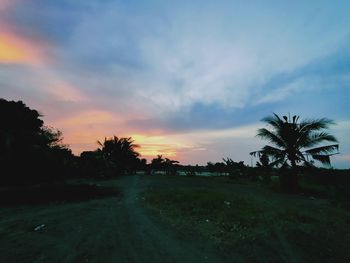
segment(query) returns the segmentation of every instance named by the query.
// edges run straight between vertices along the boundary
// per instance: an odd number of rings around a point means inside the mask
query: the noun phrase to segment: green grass
[[[224,254],[228,256],[239,254],[251,262],[350,262],[350,217],[349,212],[339,207],[334,207],[330,200],[275,193],[264,186],[260,186],[255,183],[241,184],[237,185],[221,179],[180,178],[171,180],[172,186],[165,182],[165,187],[160,186],[149,190],[145,192],[145,199],[148,206],[184,233],[191,235],[200,235],[203,240],[210,240]]]
[[[110,262],[107,257],[110,253],[109,245],[114,239],[108,233],[113,233],[114,228],[106,229],[115,219],[116,203],[119,198],[119,191],[112,182],[99,182],[107,187],[92,185],[86,182],[75,184],[27,187],[17,188],[17,196],[14,200],[15,188],[9,188],[1,189],[2,205],[0,209],[0,262],[10,263],[15,262],[83,262],[100,262]],[[41,229],[35,232],[35,228],[42,224],[46,225]],[[102,234],[105,239],[100,242],[96,239]]]

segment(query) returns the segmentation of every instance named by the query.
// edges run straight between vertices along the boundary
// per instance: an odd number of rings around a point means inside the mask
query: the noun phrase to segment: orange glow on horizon
[[[154,158],[158,155],[169,158],[178,158],[181,151],[185,149],[191,149],[192,147],[183,143],[175,141],[168,137],[162,136],[151,136],[136,134],[130,135],[121,135],[115,134],[116,136],[121,137],[132,137],[134,143],[140,146],[135,150],[141,154],[141,158],[145,158],[149,161]],[[79,154],[84,151],[96,150],[99,146],[96,142],[103,140],[112,136],[106,136],[106,130],[103,124],[96,127],[96,129],[83,129],[79,132],[72,127],[67,129],[62,129],[65,138],[64,142],[68,143],[75,154]],[[69,125],[73,125],[74,123],[73,119],[69,121]]]
[[[179,150],[190,147],[174,142],[165,142],[167,138],[156,136],[151,136],[151,137],[139,135],[135,136],[130,136],[135,140],[134,143],[140,146],[135,150],[141,154],[141,158],[145,158],[150,160],[158,155],[163,155],[163,157],[174,158],[178,157]],[[103,142],[104,138],[108,138],[111,136],[106,136],[102,127],[97,130],[85,130],[81,132],[62,130],[64,134],[64,142],[69,144],[74,153],[79,155],[82,151],[96,150],[99,146],[97,143],[98,140]],[[118,136],[121,137],[129,137],[127,136]]]
[[[138,134],[134,134],[130,136],[134,139],[135,143],[141,146],[138,150],[142,157],[150,158],[154,158],[158,155],[163,155],[163,157],[169,157],[174,158],[178,156],[180,150],[188,148],[191,148],[191,146],[177,140],[173,140],[169,137],[161,136],[149,136]]]

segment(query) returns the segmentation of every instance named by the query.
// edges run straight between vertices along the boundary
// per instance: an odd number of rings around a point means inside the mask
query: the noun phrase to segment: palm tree
[[[265,117],[262,121],[268,124],[272,129],[270,130],[262,128],[258,130],[257,136],[263,139],[270,141],[274,146],[266,145],[259,151],[249,153],[254,156],[259,156],[265,155],[271,158],[270,166],[273,167],[292,167],[291,180],[292,187],[297,187],[297,165],[314,166],[310,159],[322,162],[322,164],[330,166],[330,156],[338,152],[339,146],[338,144],[333,144],[322,146],[316,146],[321,143],[326,142],[337,142],[337,139],[332,135],[326,132],[330,125],[335,123],[331,120],[326,118],[316,119],[308,119],[299,121],[299,116],[294,115],[292,119],[284,115],[281,119],[275,112],[272,116]]]
[[[179,164],[179,161],[168,159],[170,158],[165,158],[165,160],[163,164],[165,168],[167,176],[168,175],[176,175],[177,171],[176,163],[177,164]]]
[[[135,144],[131,137],[125,138],[119,138],[115,136],[111,138],[105,138],[104,142],[96,141],[102,148],[98,150],[102,153],[103,158],[109,163],[116,168],[117,171],[122,174],[129,171],[132,171],[134,167],[135,161],[140,154],[135,149],[141,146]]]
[[[162,170],[164,168],[164,164],[165,160],[162,155],[157,155],[157,157],[151,160],[151,168],[154,170]]]

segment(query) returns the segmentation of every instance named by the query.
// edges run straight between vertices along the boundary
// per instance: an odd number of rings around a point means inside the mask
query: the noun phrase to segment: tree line
[[[56,129],[45,125],[39,112],[26,106],[22,101],[8,101],[0,98],[0,153],[1,185],[16,184],[25,184],[49,182],[75,177],[100,178],[109,178],[121,175],[128,175],[140,172],[147,174],[161,173],[171,175],[183,174],[189,176],[207,173],[219,175],[226,175],[232,178],[247,177],[255,180],[260,179],[265,182],[270,182],[271,175],[278,174],[284,184],[291,189],[296,189],[298,185],[298,175],[305,169],[316,169],[313,161],[319,161],[326,165],[330,165],[330,156],[337,153],[339,146],[335,137],[326,131],[334,122],[325,118],[313,120],[299,120],[299,116],[291,117],[274,115],[262,119],[272,129],[264,128],[258,130],[257,136],[267,140],[273,145],[266,145],[260,150],[251,152],[251,156],[256,156],[258,160],[255,167],[249,167],[242,161],[236,162],[229,158],[224,158],[222,162],[213,163],[209,161],[206,166],[192,165],[182,165],[177,161],[159,155],[148,163],[138,152],[139,147],[131,137],[107,137],[102,141],[97,141],[97,148],[92,151],[85,151],[76,157],[64,142],[62,133]],[[334,144],[318,146],[324,142],[330,142]]]
[[[113,136],[97,142],[97,148],[92,151],[84,151],[78,156],[74,155],[68,145],[64,144],[62,132],[54,128],[46,126],[41,118],[42,116],[37,110],[31,109],[21,101],[8,101],[4,99],[0,99],[0,153],[1,185],[20,185],[50,182],[75,177],[102,178],[109,178],[121,175],[126,175],[133,174],[137,171],[142,171],[147,174],[151,174],[155,171],[162,171],[169,175],[175,175],[179,169],[185,167],[180,165],[178,161],[169,159],[159,155],[148,164],[146,159],[142,158],[137,150],[140,146],[136,144],[131,137],[121,137]]]

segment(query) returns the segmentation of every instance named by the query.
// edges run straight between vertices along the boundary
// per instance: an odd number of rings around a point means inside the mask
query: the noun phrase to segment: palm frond
[[[283,154],[285,153],[284,150],[271,146],[267,145],[262,148],[261,152],[268,155],[272,155]]]
[[[281,125],[283,122],[277,114],[273,113],[273,116],[268,116],[262,119],[261,121],[262,121],[270,125],[276,129],[278,129]]]
[[[327,155],[335,153],[334,152],[339,150],[339,145],[337,144],[333,144],[335,145],[320,146],[322,147],[313,148],[305,151],[305,153],[309,154],[313,156],[314,155],[329,154]]]
[[[337,139],[332,135],[326,132],[315,132],[313,133],[308,135],[302,136],[301,137],[298,142],[298,143],[300,146],[305,148],[314,146],[324,141],[333,142],[337,142]]]
[[[324,129],[328,129],[330,125],[334,125],[336,123],[332,120],[327,118],[322,118],[320,119],[314,119],[316,120],[307,119],[303,120],[299,125],[301,131],[305,132],[308,131],[308,132],[312,131],[316,131]]]
[[[322,164],[330,166],[330,156],[328,155],[312,155],[312,158],[316,160],[321,162]]]
[[[281,157],[281,158],[276,159],[269,164],[269,166],[274,167],[276,167],[282,164],[283,166],[286,162],[286,158],[285,157]]]
[[[299,116],[295,114],[292,118],[285,116],[279,117],[277,114],[273,113],[273,115],[263,118],[262,121],[268,124],[272,129],[261,128],[257,132],[257,136],[270,142],[274,146],[265,146],[259,151],[249,153],[254,156],[261,156],[262,154],[266,154],[273,159],[275,165],[288,165],[288,161],[291,164],[297,163],[298,165],[302,163],[308,166],[312,165],[306,156],[314,157],[314,159],[320,161],[325,164],[329,164],[329,156],[337,151],[340,145],[336,144],[312,148],[324,142],[337,142],[337,139],[332,135],[325,131],[330,125],[335,124],[333,121],[327,118],[313,119],[305,119],[299,122]]]
[[[278,146],[279,147],[284,147],[286,146],[283,140],[276,134],[271,131],[270,131],[265,128],[261,128],[260,130],[259,128],[256,136],[261,138],[266,139],[272,143]]]

